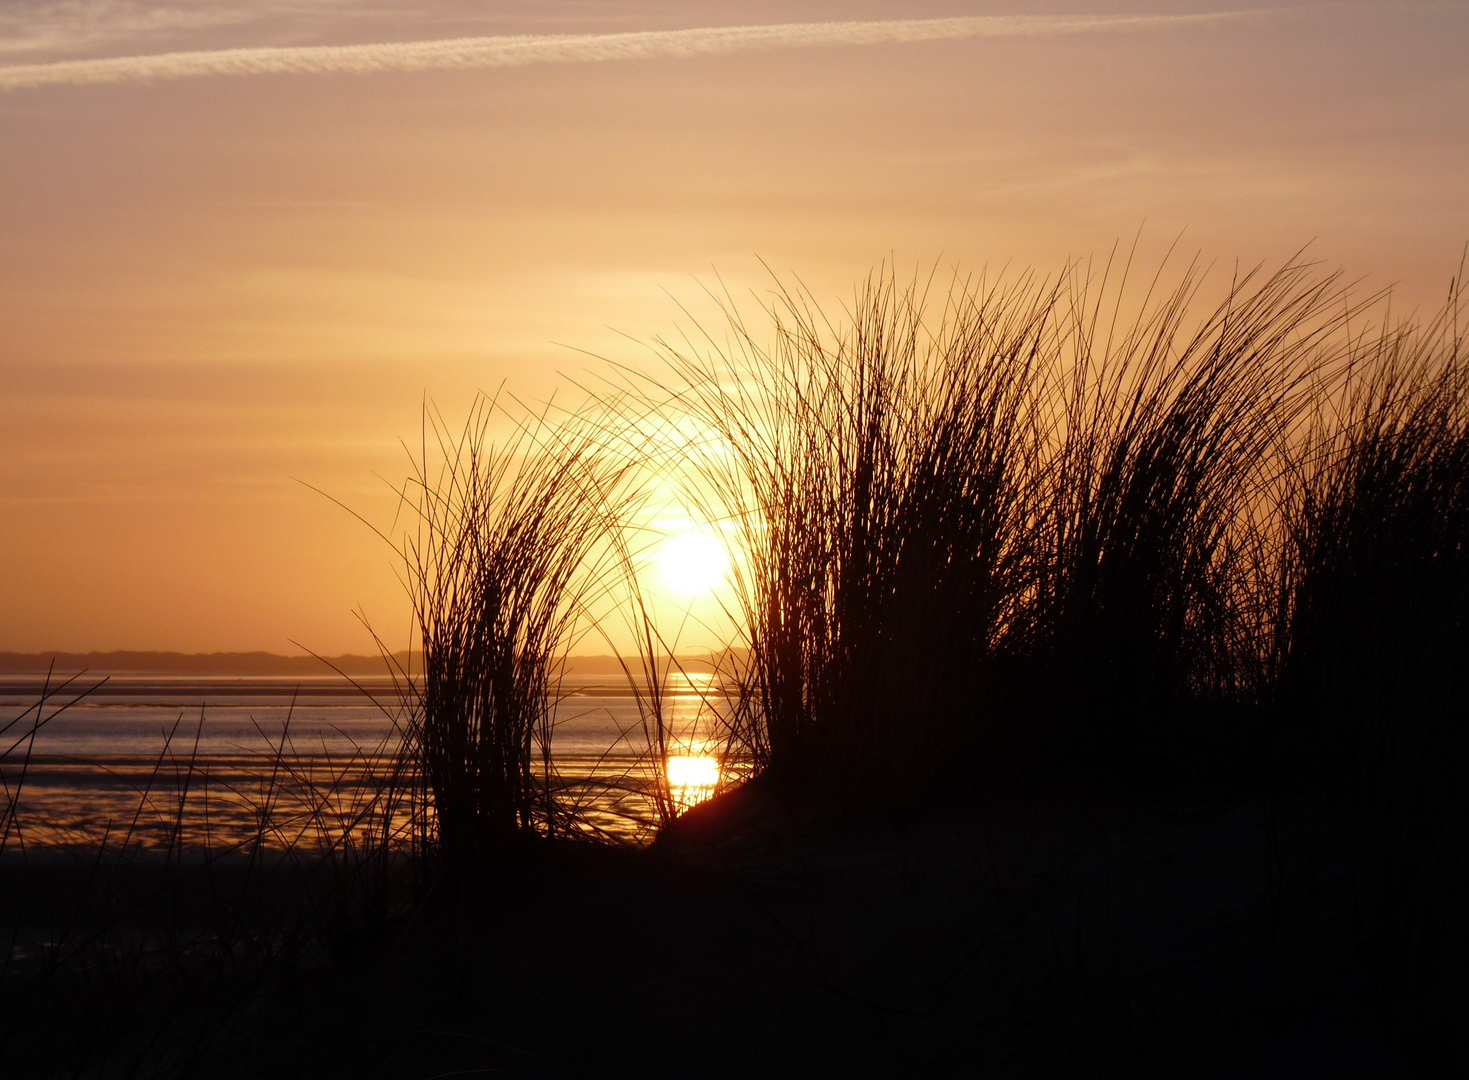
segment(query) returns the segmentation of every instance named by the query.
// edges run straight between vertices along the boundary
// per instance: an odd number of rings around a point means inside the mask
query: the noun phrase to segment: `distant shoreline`
[[[288,656],[260,651],[242,652],[191,653],[119,650],[107,652],[52,652],[32,653],[0,652],[0,675],[45,676],[49,669],[62,678],[84,671],[90,674],[197,676],[300,676],[329,678],[337,673],[350,676],[387,675],[389,669],[383,657],[350,654],[326,657]],[[616,656],[603,655],[569,657],[569,671],[581,674],[617,674],[623,671]],[[391,655],[395,666],[410,670],[410,654],[406,651]],[[680,663],[708,670],[708,659],[682,658]],[[638,666],[636,660],[631,661],[634,671]]]
[[[332,676],[333,668],[348,675],[385,674],[386,666],[383,657],[350,654],[330,657],[290,656],[259,651],[192,654],[177,652],[116,650],[107,652],[44,652],[32,653],[0,652],[0,674],[44,675],[50,669],[63,676],[85,671],[99,674]],[[410,654],[403,652],[392,656],[397,663],[406,667]]]

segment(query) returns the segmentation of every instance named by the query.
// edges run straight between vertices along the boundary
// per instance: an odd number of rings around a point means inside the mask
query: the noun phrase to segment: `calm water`
[[[26,848],[93,843],[106,834],[115,842],[131,829],[134,842],[161,846],[180,820],[189,846],[237,843],[260,829],[260,808],[268,803],[277,843],[351,825],[374,790],[397,744],[404,712],[389,679],[360,679],[360,690],[341,679],[112,676],[100,690],[61,712],[34,732],[40,679],[0,678],[0,726],[18,718],[0,739],[3,806],[19,795],[6,854]],[[636,703],[621,676],[591,676],[568,681],[556,715],[551,782],[588,825],[632,841],[646,837],[653,821],[648,746]],[[720,776],[713,760],[712,683],[679,683],[671,697],[673,777],[676,799],[690,804],[711,793]],[[72,696],[64,694],[46,706],[46,717]]]

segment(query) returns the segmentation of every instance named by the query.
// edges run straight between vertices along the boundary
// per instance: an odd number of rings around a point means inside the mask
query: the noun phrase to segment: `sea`
[[[376,828],[404,829],[410,803],[392,793],[407,786],[393,770],[412,711],[412,692],[388,676],[83,675],[58,691],[56,677],[0,675],[0,808],[5,814],[0,858],[112,848],[159,852],[216,852],[254,843],[283,847],[332,842]],[[653,743],[638,699],[622,674],[571,674],[562,681],[553,712],[549,756],[537,755],[538,782],[555,794],[560,826],[592,832],[616,842],[638,844],[650,839],[658,820]],[[722,750],[720,732],[727,699],[712,675],[679,673],[666,683],[664,760],[673,786],[665,791],[680,809],[709,797],[739,769]]]

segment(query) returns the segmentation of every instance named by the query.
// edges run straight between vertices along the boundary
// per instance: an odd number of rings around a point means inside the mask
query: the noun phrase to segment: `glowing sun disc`
[[[658,561],[664,582],[675,591],[684,595],[693,595],[716,588],[725,577],[728,567],[728,560],[723,544],[715,536],[691,531],[674,536],[664,543],[658,555]]]

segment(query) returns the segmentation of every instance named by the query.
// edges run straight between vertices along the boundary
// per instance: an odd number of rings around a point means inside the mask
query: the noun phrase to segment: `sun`
[[[723,545],[717,537],[708,533],[690,530],[676,535],[664,542],[657,557],[663,580],[672,589],[686,597],[715,589],[724,579],[728,570],[728,557]]]

